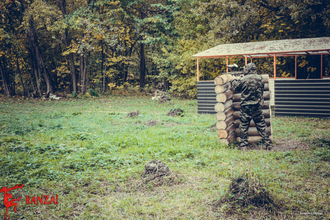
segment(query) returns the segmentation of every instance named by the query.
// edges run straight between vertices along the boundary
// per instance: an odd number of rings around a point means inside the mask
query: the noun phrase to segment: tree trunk
[[[34,80],[34,78],[33,74],[29,75],[31,76],[29,81],[30,81],[33,91],[33,94],[38,93],[38,91],[36,86],[33,80]],[[30,93],[28,89],[28,94],[30,98]],[[34,73],[34,68],[33,71]]]
[[[12,71],[8,71],[7,66],[7,62],[3,55],[2,59],[2,63],[0,60],[1,77],[2,77],[4,89],[6,96],[11,96],[15,95],[15,79],[11,74]]]
[[[76,74],[75,70],[74,61],[73,53],[71,53],[69,54],[70,66],[70,70],[72,77],[73,91],[77,92],[77,81]]]
[[[87,83],[87,78],[88,68],[87,70],[88,62],[88,55],[87,55],[83,58],[85,58],[84,61],[84,79],[83,81],[84,89],[83,93],[87,92],[86,91],[87,86],[85,85],[87,85],[86,81]]]
[[[88,57],[87,55],[83,55],[81,56],[80,57],[80,76],[81,80],[80,84],[81,86],[80,90],[83,95],[86,91],[86,83],[87,73]]]
[[[103,41],[99,42],[101,43],[101,67],[102,83],[102,93],[105,93],[106,91],[106,78],[104,70],[104,48]]]
[[[124,81],[127,81],[128,73],[128,68],[125,64],[124,69]]]
[[[41,87],[41,83],[40,70],[39,65],[38,65],[36,60],[36,56],[33,50],[33,40],[31,34],[29,34],[29,42],[30,46],[28,50],[30,54],[32,69],[33,69],[33,73],[31,74],[32,80],[33,83],[33,79],[34,79],[36,83],[36,87],[34,90],[34,94],[37,93],[40,98],[42,94]]]
[[[17,71],[19,76],[22,88],[22,93],[24,97],[26,95],[25,88],[22,76],[21,70],[20,70],[18,57],[17,56],[16,63],[17,67]]]
[[[76,73],[75,69],[73,53],[69,53],[68,57],[69,57],[70,68],[70,72],[72,77],[72,87],[73,91],[77,92],[77,84]],[[66,38],[65,43],[66,47],[69,47],[70,43],[70,39],[68,31],[68,29],[66,29],[65,32],[65,36]],[[63,10],[63,14],[66,13],[65,6],[65,0],[64,1],[63,5],[64,9]]]
[[[39,57],[38,60],[40,63],[43,69],[44,77],[46,83],[47,93],[52,93],[54,92],[53,89],[51,80],[43,60],[39,52],[39,49],[36,45],[36,51],[38,51],[37,56]]]
[[[0,71],[3,84],[4,91],[6,96],[8,97],[11,96],[7,80],[5,77],[5,75],[1,66],[1,63],[0,65]]]
[[[72,78],[72,87],[73,91],[77,92],[77,80],[75,68],[74,64],[74,60],[73,53],[69,53],[68,58],[69,56],[70,67],[70,71]],[[63,18],[64,20],[67,13],[66,8],[66,0],[57,0],[57,2],[62,12]],[[68,47],[69,47],[70,43],[70,36],[68,30],[69,29],[65,29],[65,46]]]
[[[37,79],[40,78],[40,69],[43,68],[44,78],[46,83],[47,89],[47,93],[52,92],[53,92],[52,83],[51,85],[51,80],[47,71],[39,49],[36,33],[34,27],[34,22],[32,16],[31,16],[29,20],[30,25],[29,32],[29,39],[31,56],[34,58],[36,64],[36,68],[38,72],[39,76]]]
[[[143,88],[144,88],[145,84],[146,66],[145,61],[145,45],[144,43],[140,43],[140,87]],[[145,18],[145,14],[143,10],[145,6],[145,4],[142,4],[140,8],[140,19],[144,19]]]
[[[36,78],[37,90],[39,97],[43,96],[42,95],[41,86],[41,80],[39,68],[34,68],[35,78]]]
[[[84,57],[81,53],[80,58],[80,66],[79,81],[79,90],[82,94],[83,88],[82,82],[84,71]]]
[[[145,75],[146,71],[145,58],[145,46],[142,42],[140,45],[140,87],[143,88],[144,88],[145,84]]]

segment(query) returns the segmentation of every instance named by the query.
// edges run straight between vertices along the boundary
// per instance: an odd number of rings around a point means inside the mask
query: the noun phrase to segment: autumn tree
[[[105,94],[108,86],[122,88],[129,86],[138,86],[142,89],[149,84],[164,81],[174,96],[196,97],[196,60],[191,55],[220,44],[311,37],[329,36],[330,6],[326,0],[305,1],[301,0],[276,1],[270,0],[144,0],[12,0],[0,2],[0,67],[1,91],[8,96],[18,94],[25,95],[33,93],[41,97],[44,93],[57,92],[68,93],[72,91],[84,93],[91,87]],[[224,59],[200,59],[200,76],[202,80],[212,79],[226,70]],[[320,58],[316,57],[298,57],[300,72],[307,77],[317,77],[315,70]],[[280,75],[285,76],[292,75],[293,58],[277,59]],[[263,73],[268,73],[272,66],[271,59],[255,59]],[[238,59],[231,62],[237,62],[240,66],[244,65],[243,59]]]

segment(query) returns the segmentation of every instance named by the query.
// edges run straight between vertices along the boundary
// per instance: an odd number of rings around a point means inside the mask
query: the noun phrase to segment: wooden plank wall
[[[225,144],[229,144],[237,139],[239,142],[240,131],[239,127],[240,123],[240,105],[241,93],[236,92],[232,91],[231,86],[231,82],[233,78],[230,74],[225,74],[218,77],[216,77],[214,81],[217,86],[215,87],[215,91],[217,94],[216,100],[219,102],[215,105],[214,110],[217,112],[216,117],[217,121],[216,126],[219,131],[217,133],[221,143]],[[269,82],[269,77],[267,74],[262,76],[265,84],[263,96],[265,101],[262,107],[263,114],[266,122],[268,133],[270,136],[271,141],[272,137],[271,114],[270,103],[271,95],[269,89],[270,89]],[[255,143],[259,142],[261,138],[254,122],[252,120],[248,131],[249,137],[248,141],[251,143]]]

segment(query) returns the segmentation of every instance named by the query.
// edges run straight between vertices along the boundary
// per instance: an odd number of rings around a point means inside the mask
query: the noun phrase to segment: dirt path
[[[308,149],[309,147],[309,145],[308,144],[301,141],[286,139],[276,139],[275,143],[274,143],[272,148],[271,151],[286,151],[298,149]],[[249,150],[260,150],[261,146],[259,145],[255,145],[251,147],[250,146]]]

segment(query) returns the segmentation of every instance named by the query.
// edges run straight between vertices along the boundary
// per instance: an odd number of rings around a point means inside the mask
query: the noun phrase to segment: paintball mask
[[[243,70],[243,74],[246,75],[252,73],[256,73],[257,68],[255,64],[254,63],[250,63],[248,64],[245,66],[244,66]]]

